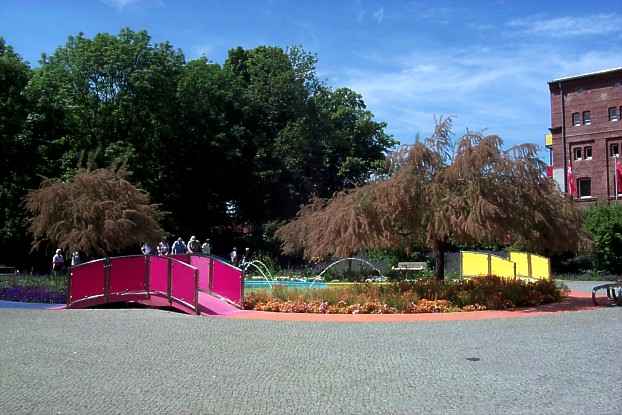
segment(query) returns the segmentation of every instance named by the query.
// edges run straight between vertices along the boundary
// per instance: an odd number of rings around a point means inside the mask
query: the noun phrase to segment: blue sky
[[[376,1],[360,0],[306,1],[264,0],[250,1],[96,0],[66,1],[3,0],[0,4],[0,34],[27,60],[35,65],[41,52],[50,53],[65,42],[67,36],[81,32],[91,36],[98,32],[116,33],[124,26],[137,30],[146,29],[155,42],[167,40],[193,58],[203,55],[222,64],[230,47],[241,46],[248,48],[263,44],[283,46],[300,45],[319,56],[318,74],[332,86],[348,86],[361,93],[378,119],[388,123],[388,131],[405,144],[412,142],[417,133],[425,134],[431,130],[435,115],[454,115],[457,134],[468,128],[502,135],[507,145],[525,142],[541,143],[551,121],[547,81],[560,76],[622,66],[622,7],[614,7],[617,2],[553,1]]]

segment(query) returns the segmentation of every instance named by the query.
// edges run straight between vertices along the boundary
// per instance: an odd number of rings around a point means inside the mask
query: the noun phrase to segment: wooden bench
[[[399,262],[397,266],[398,267],[392,267],[392,270],[397,271],[423,271],[427,270],[427,263],[425,262]]]

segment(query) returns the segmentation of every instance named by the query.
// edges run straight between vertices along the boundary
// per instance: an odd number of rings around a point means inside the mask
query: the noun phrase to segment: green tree
[[[576,249],[581,234],[580,215],[572,201],[563,197],[550,179],[545,176],[543,163],[537,157],[537,149],[531,145],[522,145],[503,152],[501,139],[497,136],[468,133],[459,139],[455,148],[451,136],[451,119],[444,119],[439,123],[433,136],[406,149],[394,156],[400,167],[389,179],[376,181],[336,195],[330,199],[317,199],[303,208],[295,219],[278,230],[277,235],[283,242],[284,253],[303,252],[305,257],[347,256],[365,249],[399,249],[407,252],[422,247],[431,249],[436,259],[436,275],[438,279],[444,279],[444,254],[452,244],[519,244],[537,252],[556,252]]]
[[[56,171],[50,171],[48,177],[71,173],[82,153],[101,148],[99,164],[106,165],[115,160],[122,159],[127,162],[135,177],[144,187],[158,195],[158,167],[161,159],[175,142],[175,121],[177,114],[175,102],[177,81],[184,64],[183,54],[168,43],[152,44],[149,36],[145,31],[137,32],[123,28],[117,36],[101,33],[90,39],[81,34],[69,37],[65,45],[49,56],[44,56],[28,87],[28,95],[34,103],[32,133],[40,139],[49,143],[51,158],[58,158],[60,162]]]
[[[0,263],[16,264],[24,261],[28,250],[28,239],[25,232],[27,226],[21,205],[22,198],[26,193],[28,188],[33,187],[39,181],[36,175],[37,169],[37,145],[24,132],[24,126],[28,118],[29,104],[24,94],[25,89],[30,77],[30,68],[0,36],[0,165],[2,165],[2,174],[0,178]]]
[[[585,212],[584,224],[586,229],[589,233],[593,242],[593,250],[594,264],[598,270],[607,271],[619,275],[622,271],[622,205],[616,204],[610,205],[599,205],[588,208]]]
[[[3,53],[24,77],[12,79],[6,67],[9,89],[0,91],[6,105],[0,115],[3,155],[16,165],[10,168],[16,174],[6,178],[2,193],[12,201],[5,205],[15,211],[27,189],[38,187],[42,177],[68,180],[75,175],[77,162],[82,154],[96,152],[96,165],[102,167],[121,160],[132,173],[132,181],[147,191],[163,210],[172,212],[162,223],[169,232],[185,235],[192,233],[224,239],[228,235],[252,231],[257,242],[266,238],[265,225],[290,217],[313,196],[327,197],[336,191],[363,183],[378,174],[384,164],[385,152],[396,142],[384,132],[385,124],[375,121],[359,94],[347,89],[331,89],[318,80],[315,68],[317,57],[298,47],[286,49],[261,46],[253,49],[233,48],[223,66],[203,58],[186,62],[183,54],[167,42],[154,44],[147,33],[123,29],[116,35],[101,33],[89,38],[82,34],[72,36],[49,56],[43,55],[39,67],[32,71],[8,48],[2,46]],[[23,223],[23,213],[7,212],[5,241],[18,233],[27,241],[23,225],[16,227],[10,222]]]
[[[333,192],[365,182],[383,164],[386,150],[397,143],[384,132],[386,125],[374,120],[371,112],[367,111],[360,95],[346,88],[333,90],[320,82],[315,71],[316,57],[299,48],[283,49],[272,47],[260,47],[252,50],[232,49],[223,68],[235,74],[244,87],[243,114],[243,129],[253,134],[242,138],[241,155],[249,175],[240,178],[240,184],[247,190],[240,201],[243,216],[257,222],[291,217],[301,204],[305,203],[313,196],[329,197]]]

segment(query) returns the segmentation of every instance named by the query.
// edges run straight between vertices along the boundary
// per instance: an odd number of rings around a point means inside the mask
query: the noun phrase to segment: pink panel
[[[172,275],[172,296],[184,301],[194,306],[195,302],[195,294],[196,290],[195,281],[195,268],[183,263],[173,260],[171,265]]]
[[[242,299],[243,276],[241,270],[229,264],[223,262],[217,259],[213,259],[213,263],[212,292],[213,292],[234,302],[241,305]]]
[[[209,290],[210,267],[210,263],[211,259],[207,257],[195,255],[191,255],[191,265],[199,269],[199,289],[207,291]]]
[[[104,291],[104,260],[100,259],[74,267],[71,271],[71,282],[69,303],[79,300],[83,298],[98,295],[103,295]]]
[[[152,256],[150,259],[149,271],[150,273],[150,291],[153,292],[167,293],[168,287],[168,265],[169,259],[168,257]]]
[[[111,294],[135,291],[145,291],[145,281],[146,265],[144,256],[134,256],[130,257],[111,258],[110,281],[110,292]]]

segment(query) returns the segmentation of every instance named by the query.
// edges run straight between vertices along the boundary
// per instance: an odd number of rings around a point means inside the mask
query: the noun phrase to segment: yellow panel
[[[550,266],[549,259],[545,257],[537,255],[532,254],[531,256],[532,274],[532,278],[539,279],[551,279],[550,272]]]
[[[484,276],[488,275],[488,255],[480,253],[462,251],[461,254],[461,266],[462,276]]]
[[[529,277],[529,254],[522,252],[510,252],[510,260],[516,264],[516,272],[517,276],[524,276]]]
[[[545,145],[548,146],[552,146],[553,142],[552,134],[550,133],[546,134],[545,135]]]
[[[505,278],[515,278],[515,263],[509,260],[493,255],[491,255],[491,274],[498,277]]]

